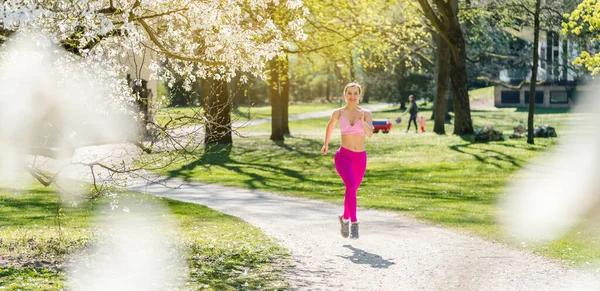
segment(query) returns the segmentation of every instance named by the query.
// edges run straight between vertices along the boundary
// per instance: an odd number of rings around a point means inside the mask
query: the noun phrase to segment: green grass
[[[513,133],[513,127],[520,124],[526,127],[528,111],[514,108],[504,108],[490,111],[472,110],[471,115],[475,129],[480,129],[486,126],[492,126],[507,135]],[[547,124],[556,128],[559,135],[565,131],[569,131],[568,122],[577,116],[568,112],[568,109],[536,109],[537,114],[534,117],[534,125],[540,125]],[[325,118],[320,118],[290,121],[289,124],[292,135],[296,134],[307,135],[319,135],[324,137],[324,129],[330,117]],[[386,110],[373,112],[373,119],[385,119],[392,120],[393,124],[391,133],[392,135],[406,129],[408,119],[408,115],[405,115],[401,124],[396,126],[394,120],[403,113],[394,106]],[[247,133],[270,132],[271,128],[271,123],[249,126],[237,130],[242,133]],[[426,120],[426,131],[430,133],[433,129],[433,120],[429,119],[432,113],[430,108],[426,109],[420,108],[419,114],[424,116]],[[445,128],[447,135],[453,132],[453,124],[446,124]],[[336,135],[340,135],[336,128]]]
[[[0,189],[0,284],[0,290],[61,290],[65,288],[66,269],[68,257],[92,244],[97,230],[93,222],[97,220],[92,215],[107,201],[104,199],[81,203],[76,207],[66,206],[62,208],[61,214],[62,236],[56,227],[56,192],[33,185],[20,191],[9,189]],[[261,289],[274,289],[287,287],[279,271],[287,262],[287,253],[256,228],[234,217],[217,212],[203,206],[141,194],[121,193],[119,197],[133,197],[142,205],[162,204],[167,206],[178,225],[177,244],[185,251],[189,270],[188,290],[197,290],[203,288],[218,290]]]
[[[359,206],[389,210],[414,217],[427,222],[464,231],[493,240],[498,240],[520,246],[520,242],[512,241],[504,236],[496,221],[498,213],[497,199],[505,194],[507,184],[513,179],[516,172],[534,157],[542,155],[558,143],[559,139],[536,139],[536,145],[528,145],[524,139],[485,143],[470,143],[468,137],[463,138],[455,135],[436,135],[431,132],[433,121],[427,121],[427,134],[404,134],[405,122],[398,126],[394,125],[390,134],[376,134],[366,142],[369,162],[367,172],[358,194]],[[339,146],[339,130],[334,131],[330,145],[330,153],[324,157],[320,152],[327,118],[296,121],[290,121],[291,136],[281,143],[274,143],[268,139],[268,134],[234,140],[234,146],[218,153],[208,153],[196,161],[182,161],[171,169],[167,174],[200,181],[267,191],[322,200],[339,204],[343,202],[344,187],[334,167],[332,155]],[[550,244],[526,246],[541,254],[561,259],[570,264],[580,264],[600,258],[600,253],[594,241],[595,237],[579,228],[579,235],[570,234]],[[472,115],[475,127],[480,128],[491,125],[510,134],[514,125],[527,123],[527,112],[511,109],[502,109],[491,111],[474,111]],[[559,137],[569,130],[568,121],[576,116],[563,110],[550,110],[536,115],[536,124],[548,124],[557,128]],[[374,113],[374,118],[393,119],[400,113],[396,109]],[[269,124],[243,128],[244,132],[269,132]],[[452,125],[446,125],[446,132],[451,133],[453,129]],[[430,117],[431,111],[421,111],[424,116]]]
[[[198,118],[202,116],[203,109],[200,107],[166,107],[159,110],[157,117],[159,124],[164,124],[173,118],[176,123],[181,125],[181,121],[175,119],[185,116]],[[271,118],[271,106],[248,106],[242,105],[237,108],[232,109],[231,121],[246,121],[250,119],[256,119]],[[334,109],[339,107],[339,103],[306,103],[304,104],[290,104],[288,114],[291,115]],[[190,122],[195,123],[192,119]]]
[[[495,87],[491,86],[489,87],[481,88],[469,91],[469,98],[470,100],[489,99],[494,99],[494,88]]]

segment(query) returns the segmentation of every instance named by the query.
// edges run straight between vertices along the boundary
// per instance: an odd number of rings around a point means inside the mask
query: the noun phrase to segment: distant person
[[[344,209],[343,214],[338,217],[341,227],[341,235],[345,238],[349,237],[355,239],[359,238],[357,214],[357,192],[366,171],[367,159],[365,144],[365,136],[371,137],[373,133],[372,116],[371,112],[358,106],[361,92],[361,86],[357,83],[350,83],[345,86],[343,93],[347,105],[334,111],[326,128],[326,132],[324,144],[321,150],[326,155],[328,151],[328,144],[332,133],[338,120],[340,121],[341,137],[341,146],[336,152],[334,156],[334,161],[336,169],[342,180],[345,185]]]
[[[408,122],[408,126],[406,130],[407,133],[410,129],[411,123],[412,121],[414,124],[415,129],[415,133],[418,133],[417,121],[418,107],[416,103],[415,99],[413,95],[409,95],[409,101],[410,101],[408,106],[404,113],[403,112],[402,117],[408,113],[410,113],[410,117]]]
[[[425,132],[425,127],[426,123],[425,119],[423,115],[420,115],[419,118],[419,123],[422,134],[423,133]]]

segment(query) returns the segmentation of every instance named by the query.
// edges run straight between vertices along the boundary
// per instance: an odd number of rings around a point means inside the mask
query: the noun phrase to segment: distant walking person
[[[357,214],[357,192],[366,171],[367,159],[365,144],[365,136],[371,137],[373,133],[372,117],[371,112],[358,106],[361,90],[361,86],[357,83],[350,83],[345,86],[343,93],[347,105],[334,111],[326,128],[326,132],[324,144],[321,150],[323,154],[327,154],[329,141],[338,119],[340,121],[341,137],[341,146],[336,152],[334,156],[334,161],[336,169],[342,180],[345,185],[344,209],[343,214],[338,217],[341,227],[341,233],[342,237],[359,238]]]
[[[411,122],[413,122],[415,128],[415,132],[418,133],[417,121],[418,107],[416,103],[415,99],[413,95],[409,95],[409,101],[410,101],[408,106],[404,113],[403,112],[402,116],[406,115],[406,113],[410,113],[410,118],[408,122],[408,126],[406,130],[407,133],[410,130]]]

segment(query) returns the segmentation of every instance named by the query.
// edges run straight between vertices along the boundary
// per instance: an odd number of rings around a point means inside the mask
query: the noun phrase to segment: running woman
[[[344,87],[343,93],[347,105],[334,111],[326,128],[326,132],[324,145],[321,150],[323,154],[327,154],[329,141],[338,119],[340,121],[341,139],[341,146],[336,152],[334,156],[334,162],[337,171],[345,185],[344,209],[343,214],[339,216],[342,237],[359,238],[357,214],[357,191],[362,181],[366,170],[367,158],[365,144],[365,136],[371,137],[373,133],[372,117],[371,112],[358,106],[361,92],[361,86],[357,83],[350,83]]]

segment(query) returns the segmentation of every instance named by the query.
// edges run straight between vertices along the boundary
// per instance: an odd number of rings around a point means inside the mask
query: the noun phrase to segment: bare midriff
[[[365,145],[365,135],[345,134],[345,135],[341,135],[341,147],[342,147],[355,152],[362,152],[366,150]]]

